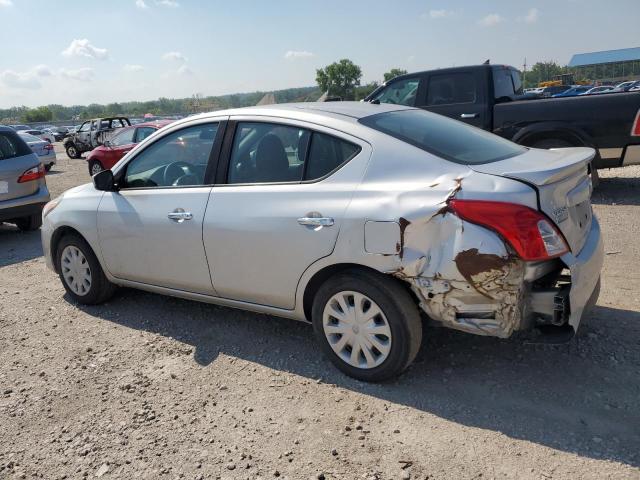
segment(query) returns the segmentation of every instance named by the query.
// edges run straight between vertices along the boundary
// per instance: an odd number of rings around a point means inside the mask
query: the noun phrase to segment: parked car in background
[[[616,85],[613,91],[618,92],[626,92],[630,90],[632,88],[638,85],[640,85],[640,81],[626,81]]]
[[[45,170],[38,156],[31,150],[27,144],[13,129],[0,126],[0,222],[13,223],[21,230],[25,231],[38,229],[42,221],[41,211],[43,207],[50,199],[45,178]]]
[[[411,73],[397,77],[381,86],[368,96],[365,101],[415,106],[444,115],[492,132],[525,146],[539,148],[554,148],[586,146],[598,149],[593,165],[597,167],[615,167],[640,163],[640,126],[638,114],[640,110],[640,97],[635,93],[622,93],[614,95],[594,95],[563,98],[526,99],[523,95],[520,72],[512,67],[500,65],[480,65]]]
[[[612,86],[597,86],[591,88],[585,92],[579,94],[582,95],[588,95],[599,94],[608,92],[612,91],[614,87]]]
[[[61,141],[67,136],[68,132],[67,128],[61,127],[53,127],[49,129],[44,129],[44,131],[49,133],[53,135],[56,142],[57,141]]]
[[[15,130],[15,131],[26,130],[30,129],[31,127],[27,125],[21,125],[17,124],[19,125],[11,125],[9,126]]]
[[[18,135],[23,139],[40,160],[46,171],[49,171],[56,162],[56,156],[53,144],[52,143],[30,134],[25,131],[17,131]]]
[[[63,144],[68,156],[73,159],[80,158],[84,152],[88,152],[101,145],[108,140],[120,129],[132,125],[127,117],[109,117],[107,118],[99,118],[86,121],[74,132],[65,139]]]
[[[552,97],[557,94],[562,93],[571,88],[571,85],[554,85],[556,86],[552,86],[544,87],[542,90],[541,94],[540,94],[542,98],[548,98]]]
[[[640,91],[640,85],[635,86],[631,87],[628,91],[631,92],[635,92]]]
[[[553,98],[559,98],[564,97],[577,96],[587,92],[593,88],[593,85],[587,85],[585,86],[574,86],[560,93],[552,95]]]
[[[52,133],[44,131],[45,130],[29,129],[24,129],[26,130],[21,130],[18,132],[23,133],[23,132],[49,142],[53,144],[56,140],[55,137]]]
[[[173,122],[169,120],[167,121],[147,122],[138,124],[120,129],[113,137],[91,151],[86,158],[90,175],[94,175],[103,170],[112,168],[121,158],[143,140],[161,128]]]
[[[595,153],[590,147],[550,151],[526,148],[457,121],[415,108],[354,102],[337,102],[263,106],[202,114],[171,124],[130,152],[114,168],[94,175],[92,184],[73,188],[45,206],[42,242],[47,265],[57,272],[72,301],[90,305],[106,301],[120,285],[311,322],[324,351],[340,370],[361,380],[377,381],[398,375],[418,354],[422,337],[421,313],[442,326],[480,335],[508,337],[517,331],[542,326],[572,335],[586,310],[597,300],[603,248],[599,225],[591,209],[588,164]]]

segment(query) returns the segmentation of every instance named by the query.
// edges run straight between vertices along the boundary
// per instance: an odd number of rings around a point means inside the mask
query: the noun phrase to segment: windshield
[[[466,165],[489,163],[522,154],[526,149],[498,136],[449,118],[422,110],[412,109],[382,113],[363,118],[359,120],[362,124],[408,143],[447,160]]]

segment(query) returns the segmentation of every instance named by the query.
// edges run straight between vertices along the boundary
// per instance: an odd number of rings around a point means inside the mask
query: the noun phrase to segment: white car
[[[93,305],[109,299],[119,285],[311,322],[324,351],[340,370],[361,380],[378,381],[399,374],[413,361],[421,345],[423,319],[472,334],[507,337],[519,330],[541,327],[572,333],[577,329],[586,309],[597,300],[604,251],[599,226],[590,206],[591,184],[586,170],[595,150],[588,148],[541,150],[523,147],[466,124],[422,110],[389,104],[338,102],[264,106],[206,113],[169,124],[140,143],[114,166],[95,175],[92,183],[72,189],[44,206],[42,240],[47,266],[57,272],[72,300]]]
[[[56,164],[56,154],[52,143],[27,133],[27,131],[18,131],[17,133],[27,144],[38,157],[41,163],[45,168],[47,172]]]
[[[50,143],[55,143],[55,137],[53,133],[42,130],[33,129],[30,129],[26,130],[22,130],[18,131],[19,135],[21,133],[26,133],[33,136],[37,137]]]

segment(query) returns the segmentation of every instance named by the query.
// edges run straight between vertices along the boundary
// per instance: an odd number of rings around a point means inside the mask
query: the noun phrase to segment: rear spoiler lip
[[[481,173],[489,173],[527,182],[534,185],[541,186],[551,184],[572,176],[582,170],[586,168],[596,155],[596,151],[592,148],[586,147],[573,147],[567,148],[549,149],[550,152],[561,154],[557,159],[557,166],[552,167],[545,170],[537,170],[533,164],[533,168],[511,171],[507,168],[500,170],[499,165],[502,162],[496,162],[492,164],[478,165],[470,165],[470,168]],[[526,157],[527,153],[521,156]],[[489,166],[489,168],[483,168]]]

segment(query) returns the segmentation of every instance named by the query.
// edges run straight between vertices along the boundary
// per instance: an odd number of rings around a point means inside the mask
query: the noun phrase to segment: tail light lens
[[[54,150],[54,147],[51,143],[47,143],[44,147],[44,149],[50,151],[50,150]]]
[[[36,167],[31,168],[25,171],[18,179],[17,183],[23,183],[31,181],[37,180],[45,176],[45,169],[41,164]]]
[[[523,260],[530,261],[544,260],[557,257],[569,251],[565,239],[552,222],[543,214],[526,206],[503,202],[452,199],[448,202],[450,210],[462,219],[495,231],[503,237]]]

